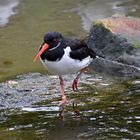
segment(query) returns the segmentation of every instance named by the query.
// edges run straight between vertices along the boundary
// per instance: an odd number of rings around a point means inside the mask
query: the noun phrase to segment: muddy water
[[[56,140],[60,139],[65,140],[75,140],[79,139],[94,140],[108,139],[106,140],[119,139],[139,139],[140,135],[140,79],[123,80],[123,79],[103,77],[103,76],[96,74],[86,74],[81,79],[78,92],[73,92],[71,89],[71,85],[74,75],[69,75],[65,76],[66,91],[69,101],[66,107],[61,107],[57,104],[60,98],[59,86],[59,82],[56,76],[42,75],[38,73],[32,73],[28,74],[17,76],[17,78],[0,83],[0,140],[14,140],[16,139],[29,140],[33,139],[38,140]],[[92,20],[110,16],[113,14],[118,13],[140,17],[139,10],[140,3],[136,0],[126,0],[122,1],[104,0],[85,1],[79,0],[64,1],[50,0],[22,0],[18,6],[16,0],[0,0],[1,7],[8,7],[9,10],[2,10],[4,14],[0,13],[0,22],[2,27],[0,29],[0,82],[19,74],[33,71],[44,72],[43,68],[38,64],[34,64],[32,60],[36,52],[45,31],[52,30],[57,30],[68,36],[76,36],[84,38]]]

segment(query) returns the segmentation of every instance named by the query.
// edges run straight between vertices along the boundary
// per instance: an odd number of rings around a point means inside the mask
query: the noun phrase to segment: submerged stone
[[[116,15],[109,18],[99,20],[94,22],[92,27],[90,33],[88,40],[88,44],[90,48],[93,48],[98,55],[104,57],[98,59],[93,62],[91,66],[97,71],[119,76],[136,77],[140,77],[140,41],[139,37],[140,35],[140,20],[135,18],[120,16],[121,15]]]
[[[13,63],[14,62],[10,60],[7,60],[3,61],[3,64],[6,65],[12,65]]]

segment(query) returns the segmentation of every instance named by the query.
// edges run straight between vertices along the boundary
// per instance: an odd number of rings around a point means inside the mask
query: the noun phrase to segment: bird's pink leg
[[[73,91],[76,91],[77,90],[78,82],[79,79],[84,71],[88,69],[87,68],[86,66],[85,68],[81,69],[79,73],[77,75],[73,82],[72,87]]]
[[[61,88],[62,100],[60,101],[60,105],[64,105],[69,102],[67,100],[66,97],[64,90],[64,81],[62,77],[60,76],[59,76]]]
[[[77,89],[78,83],[79,77],[80,79],[82,72],[83,74],[83,70],[81,70],[77,75],[73,82],[72,87],[73,91],[76,91]]]

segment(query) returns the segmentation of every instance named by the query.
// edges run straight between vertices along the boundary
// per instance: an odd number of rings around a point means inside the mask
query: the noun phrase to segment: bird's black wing
[[[71,45],[69,45],[72,51],[70,52],[70,56],[71,58],[80,60],[80,61],[89,56],[94,59],[95,59],[97,55],[96,54],[92,49],[88,48],[87,44],[83,41],[76,39],[72,40],[69,40],[72,42],[68,43]]]

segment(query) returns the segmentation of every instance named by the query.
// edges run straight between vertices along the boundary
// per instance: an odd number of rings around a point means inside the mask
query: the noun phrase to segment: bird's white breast
[[[82,60],[82,61],[70,58],[70,54],[71,50],[70,47],[66,47],[66,49],[64,49],[64,54],[62,58],[58,61],[49,61],[45,59],[46,60],[42,60],[40,59],[43,65],[50,73],[58,75],[63,75],[65,74],[77,72],[82,69],[86,67],[91,63],[92,59],[91,57],[90,59],[90,56],[87,57]]]

